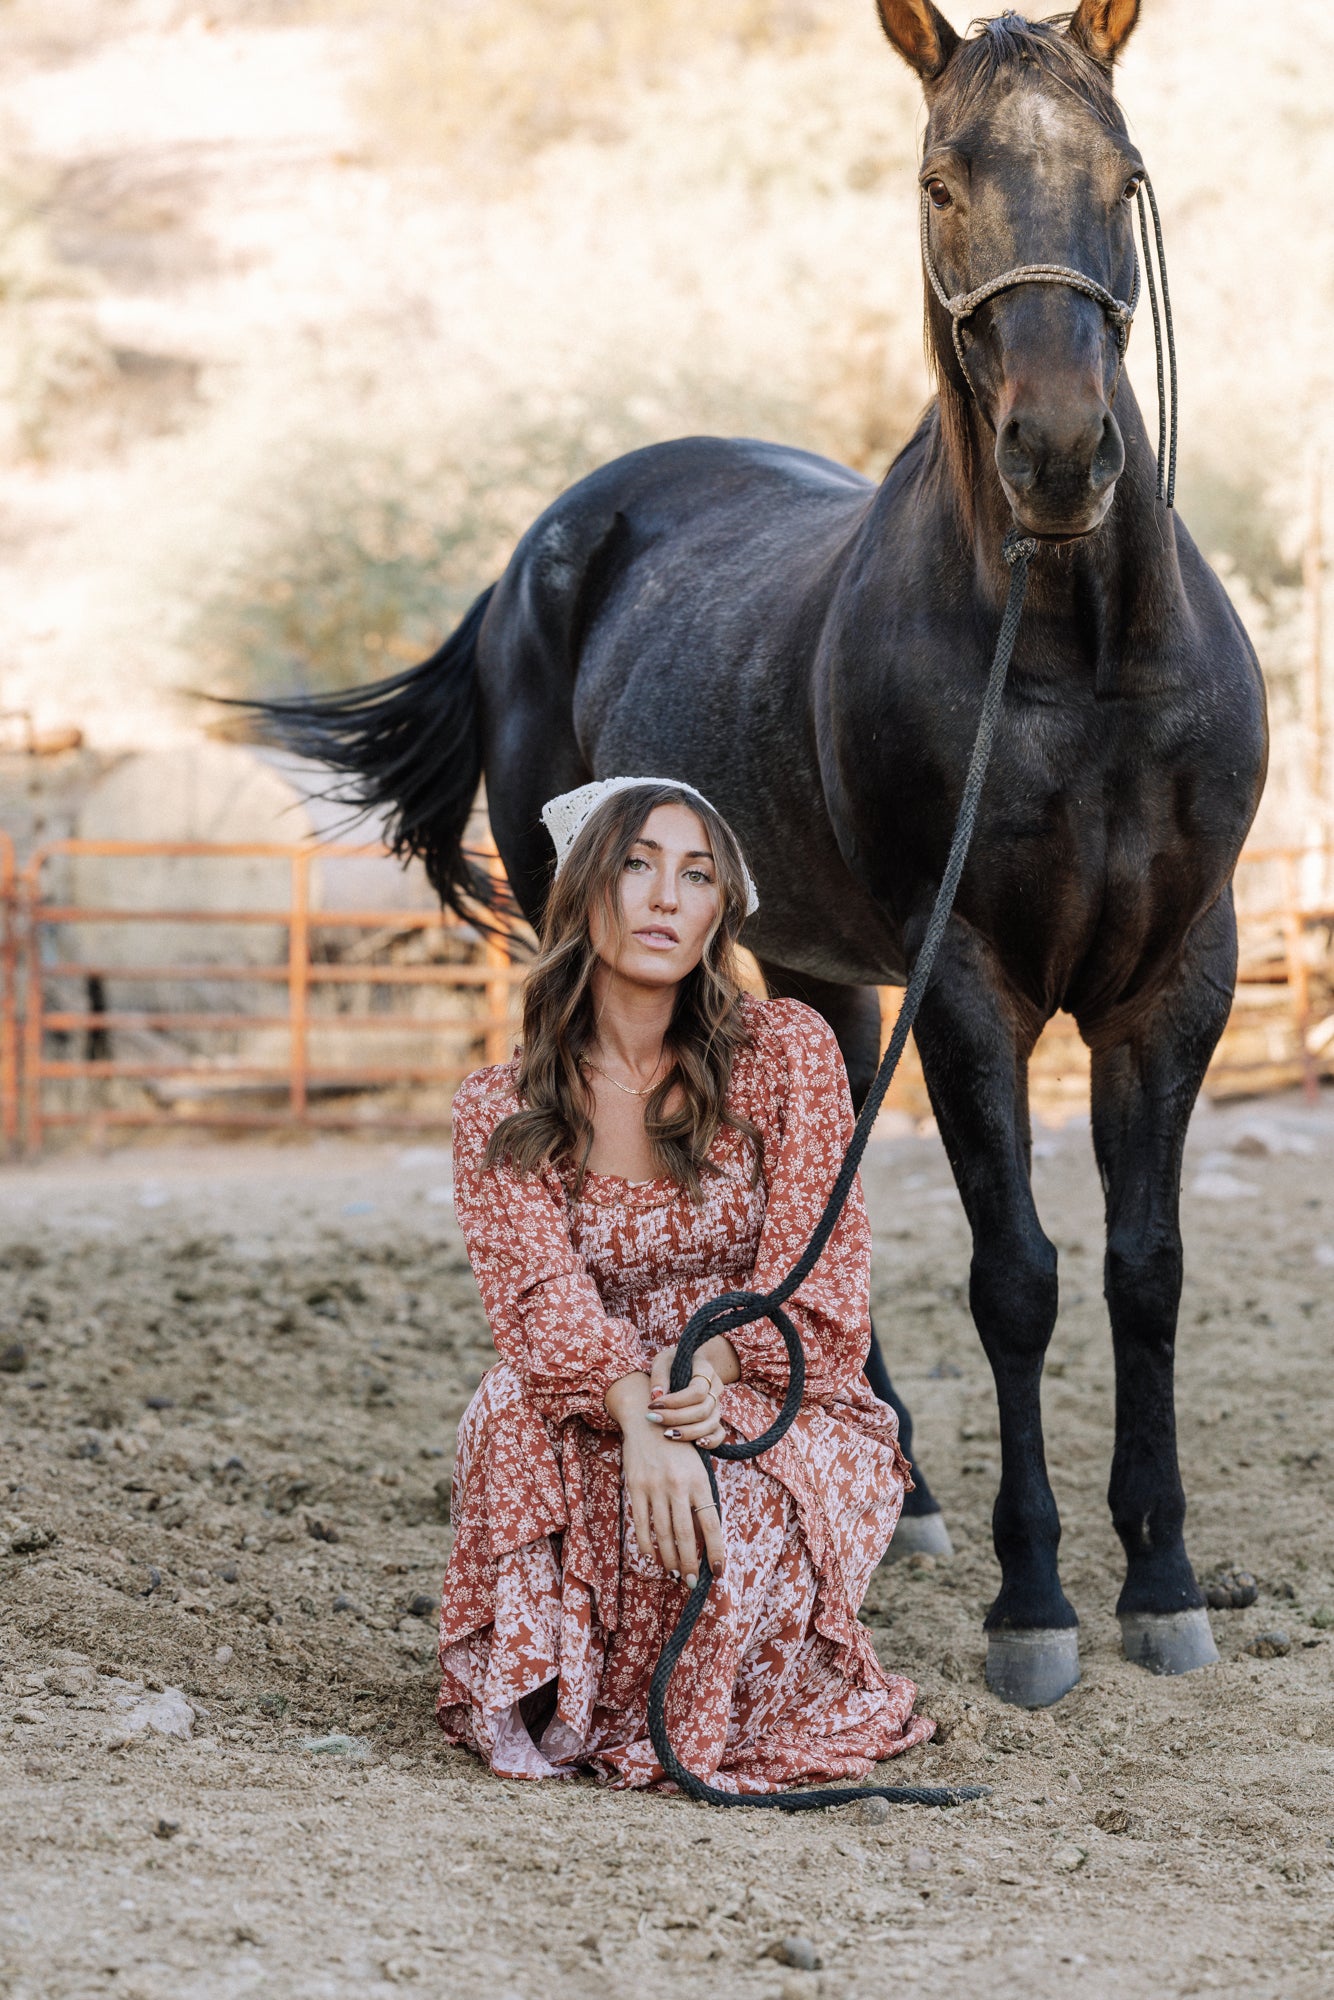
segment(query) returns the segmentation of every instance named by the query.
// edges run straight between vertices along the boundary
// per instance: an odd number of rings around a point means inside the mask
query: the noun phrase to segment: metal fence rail
[[[190,1112],[191,1123],[240,1130],[366,1126],[437,1130],[448,1117],[362,1107],[315,1108],[311,1097],[424,1085],[452,1086],[480,1062],[502,1061],[510,1050],[516,990],[525,973],[502,941],[465,925],[452,912],[312,907],[311,873],[314,863],[384,856],[380,845],[63,841],[39,847],[16,878],[11,869],[5,966],[13,975],[5,1006],[5,1035],[23,1050],[6,1094],[5,1138],[35,1153],[52,1127],[180,1125],[180,1112],[158,1101],[52,1106],[48,1086],[58,1083],[200,1084],[267,1086],[286,1098],[281,1107],[224,1107],[206,1102]],[[290,889],[286,908],[197,907],[182,903],[152,907],[44,899],[44,874],[56,860],[82,857],[132,864],[137,860],[286,862]],[[281,963],[217,964],[183,961],[159,965],[52,953],[69,927],[143,925],[277,929],[287,936]],[[112,1054],[54,1055],[47,1050],[50,1037],[82,1034],[100,1044],[116,1033],[258,1036],[279,1029],[286,1039],[283,1059],[174,1054],[151,1060]],[[468,1046],[456,1061],[315,1063],[310,1038],[322,1030],[351,1034],[451,1034]],[[283,1011],[237,1011],[220,1008],[92,1005],[88,997],[113,981],[118,987],[282,988]],[[354,986],[476,995],[464,1021],[398,1011],[319,1013],[311,1003],[320,991]],[[448,935],[460,958],[419,964],[320,962],[312,954],[314,939],[349,934],[392,939]],[[69,989],[83,989],[84,1005],[73,1004]]]
[[[380,845],[57,841],[40,847],[19,870],[12,840],[0,832],[0,1137],[6,1150],[36,1153],[53,1130],[194,1125],[239,1130],[389,1129],[438,1130],[447,1123],[451,1088],[478,1063],[503,1061],[512,1047],[525,954],[442,911],[325,908],[311,876],[317,864],[384,856]],[[1207,1083],[1218,1094],[1301,1082],[1313,1094],[1321,1075],[1334,1075],[1334,849],[1250,849],[1238,868],[1242,950],[1237,1002]],[[132,882],[136,862],[271,862],[287,864],[287,897],[269,907],[200,907],[185,897],[149,907],[55,891],[49,878],[83,858],[110,864]],[[98,928],[181,926],[187,938],[219,926],[258,936],[278,932],[266,963],[208,962],[207,947],[166,963],[77,948]],[[428,1040],[428,1056],[388,1060],[373,1039],[408,1035]],[[335,1059],[315,1057],[311,1042],[335,1036],[352,1044]],[[138,1036],[166,1044],[127,1055],[122,1043]],[[439,955],[404,963],[403,952],[429,944]],[[217,1005],[191,1004],[191,988],[217,994]],[[434,996],[434,1011],[415,1012],[416,994]],[[211,1045],[220,1036],[238,1040],[232,1054]],[[366,1038],[371,1053],[358,1060],[357,1039]],[[356,1006],[354,988],[366,989],[367,1005]],[[890,1019],[900,995],[886,994]]]

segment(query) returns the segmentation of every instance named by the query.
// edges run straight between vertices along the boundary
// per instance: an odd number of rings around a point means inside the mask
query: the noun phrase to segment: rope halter
[[[930,243],[930,199],[925,185],[920,190],[920,239],[924,270],[935,296],[950,318],[953,346],[963,377],[976,402],[981,403],[968,369],[962,341],[962,327],[980,306],[1000,293],[1027,284],[1060,284],[1081,293],[1100,305],[1112,327],[1118,345],[1118,380],[1125,361],[1131,327],[1141,294],[1142,270],[1147,272],[1155,336],[1159,404],[1158,497],[1169,507],[1174,506],[1177,448],[1177,373],[1174,335],[1160,217],[1148,175],[1143,176],[1137,192],[1137,206],[1144,249],[1143,267],[1136,251],[1134,282],[1130,299],[1122,300],[1097,280],[1076,268],[1050,263],[1018,265],[968,291],[952,294],[945,289],[932,255]],[[1145,194],[1152,209],[1153,228],[1162,282],[1171,389],[1170,443],[1168,435],[1168,402],[1164,393],[1163,330],[1149,244],[1149,218]]]

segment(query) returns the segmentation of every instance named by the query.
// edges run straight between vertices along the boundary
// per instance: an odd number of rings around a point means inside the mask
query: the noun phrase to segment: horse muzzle
[[[995,461],[1002,485],[1017,522],[1026,532],[1047,540],[1070,540],[1086,535],[1098,529],[1109,510],[1126,457],[1121,431],[1109,406],[1101,400],[1073,413],[1065,406],[1048,406],[1032,401],[1011,401],[996,429]]]

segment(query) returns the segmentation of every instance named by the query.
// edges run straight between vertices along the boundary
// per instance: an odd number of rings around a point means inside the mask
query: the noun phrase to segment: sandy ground
[[[1213,1615],[1222,1664],[1181,1681],[1154,1680],[1120,1660],[1113,1612],[1119,1555],[1103,1502],[1113,1406],[1099,1274],[1097,1180],[1078,1124],[1038,1142],[1042,1209],[1062,1253],[1063,1311],[1046,1388],[1052,1466],[1065,1523],[1064,1577],[1082,1618],[1083,1684],[1049,1713],[1003,1710],[982,1687],[980,1619],[995,1582],[987,1528],[997,1452],[990,1382],[964,1308],[967,1242],[937,1140],[879,1143],[867,1175],[877,1234],[876,1301],[959,1552],[948,1565],[919,1558],[877,1573],[865,1613],[886,1660],[916,1675],[941,1737],[884,1776],[988,1782],[991,1801],[946,1813],[717,1814],[674,1798],[498,1783],[434,1733],[431,1612],[450,1535],[437,1501],[460,1408],[489,1359],[489,1340],[450,1208],[448,1154],[426,1147],[181,1148],[71,1157],[0,1174],[0,1447],[9,1492],[0,1494],[0,1989],[6,2000],[362,1997],[393,1991],[511,2000],[592,1994],[842,2000],[905,1985],[924,1994],[1323,1996],[1334,1983],[1334,1555],[1326,1398],[1334,1237],[1334,1106],[1202,1111],[1187,1166],[1190,1277],[1182,1320],[1182,1438],[1196,1567],[1242,1562],[1261,1580],[1255,1607]],[[765,1953],[789,1934],[810,1940],[821,1966],[795,1971]],[[1246,1648],[1278,1627],[1288,1652],[1261,1658]]]

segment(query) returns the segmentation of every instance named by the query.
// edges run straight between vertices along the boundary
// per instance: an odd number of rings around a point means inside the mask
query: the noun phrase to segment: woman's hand
[[[684,1389],[673,1394],[669,1389],[671,1371],[676,1352],[675,1346],[661,1350],[654,1360],[651,1373],[649,1421],[660,1424],[666,1437],[713,1448],[725,1441],[720,1412],[723,1387],[740,1379],[740,1364],[733,1346],[722,1335],[702,1344],[694,1356],[691,1380]]]
[[[720,1518],[711,1493],[707,1470],[692,1445],[666,1436],[662,1427],[649,1423],[650,1378],[639,1374],[618,1380],[607,1392],[606,1405],[622,1431],[622,1472],[639,1550],[651,1559],[654,1554],[668,1572],[693,1588],[698,1579],[698,1550],[704,1548],[715,1576],[724,1574],[725,1557]]]

